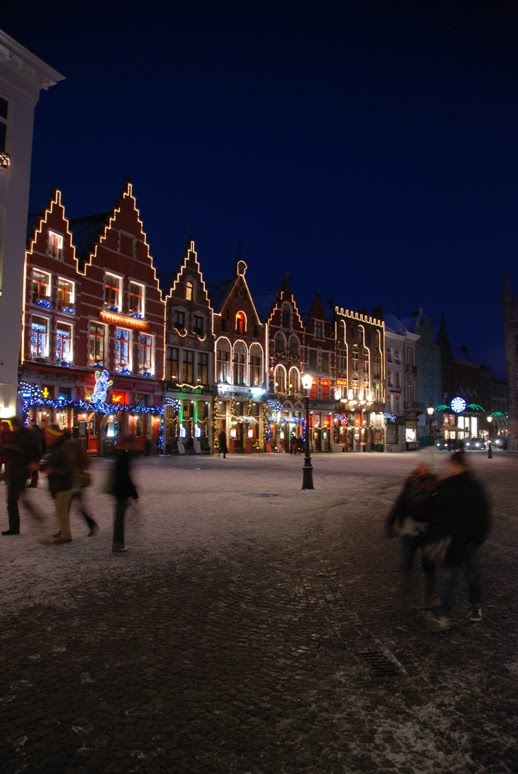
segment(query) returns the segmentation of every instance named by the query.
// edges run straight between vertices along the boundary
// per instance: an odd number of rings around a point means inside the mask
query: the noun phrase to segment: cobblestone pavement
[[[128,554],[110,554],[110,499],[91,488],[90,501],[102,526],[99,536],[90,539],[74,516],[74,542],[66,546],[43,545],[39,527],[22,519],[22,536],[0,539],[3,583],[1,628],[0,757],[2,772],[235,772],[255,774],[342,772],[483,772],[489,774],[518,772],[517,538],[516,485],[518,458],[496,454],[491,462],[475,453],[472,464],[492,494],[496,523],[486,548],[484,622],[468,624],[465,590],[462,584],[454,628],[445,634],[433,631],[420,609],[421,577],[416,570],[412,589],[402,589],[397,564],[397,543],[383,537],[382,521],[412,463],[412,455],[315,455],[315,491],[301,493],[302,459],[285,455],[244,458],[145,458],[138,464],[142,495],[139,513],[128,517]],[[30,496],[50,514],[47,494],[41,487]],[[107,462],[97,459],[93,470],[99,481]]]

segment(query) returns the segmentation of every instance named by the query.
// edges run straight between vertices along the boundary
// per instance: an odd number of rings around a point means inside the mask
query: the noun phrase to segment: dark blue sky
[[[192,234],[208,281],[232,277],[238,249],[249,267],[247,276],[253,293],[278,290],[283,272],[288,272],[302,311],[306,311],[315,291],[339,305],[360,311],[378,305],[403,318],[420,306],[438,322],[444,311],[454,349],[465,343],[473,360],[490,364],[496,376],[504,374],[501,296],[505,270],[517,291],[518,207],[516,196],[518,173],[518,11],[515,3],[359,2],[259,3],[147,2],[135,10],[120,1],[94,3],[51,2],[22,13],[14,2],[2,9],[1,28],[66,76],[66,80],[41,96],[36,115],[30,207],[34,211],[45,206],[54,186],[61,189],[69,217],[107,211],[115,204],[127,176],[131,178],[155,263],[160,273],[175,269]]]

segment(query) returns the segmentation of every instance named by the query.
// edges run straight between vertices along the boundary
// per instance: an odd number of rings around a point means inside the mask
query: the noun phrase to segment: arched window
[[[233,363],[233,381],[234,385],[246,385],[246,370],[247,352],[246,345],[242,342],[236,342],[234,346]]]
[[[236,312],[235,321],[235,333],[242,334],[246,333],[247,327],[247,321],[245,313],[242,311]]]
[[[297,395],[301,393],[300,384],[300,371],[296,368],[291,368],[289,374],[289,395]]]
[[[280,393],[287,394],[286,383],[286,371],[284,366],[278,365],[275,370],[274,380],[275,392]]]
[[[222,339],[217,342],[216,351],[216,381],[223,383],[230,383],[230,344],[227,339]]]
[[[286,341],[285,336],[280,332],[276,332],[274,340],[274,352],[277,357],[283,356],[286,350]]]
[[[189,281],[187,281],[185,285],[185,299],[190,301],[193,300],[194,293],[193,290],[193,283]]]
[[[294,358],[300,358],[300,342],[297,336],[291,335],[289,341],[289,354]]]
[[[342,320],[339,322],[338,339],[341,343],[345,343],[346,341],[346,328],[345,321]]]
[[[255,342],[250,348],[250,381],[249,379],[250,386],[257,387],[262,385],[264,381],[263,368],[263,352],[261,346]]]

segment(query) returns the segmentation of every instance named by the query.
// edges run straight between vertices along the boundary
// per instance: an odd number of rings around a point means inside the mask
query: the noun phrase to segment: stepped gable
[[[304,331],[304,323],[290,285],[288,275],[284,273],[280,289],[270,306],[269,312],[267,318],[265,318],[269,325],[278,327],[282,327],[282,304],[288,302],[292,307],[295,313],[291,321],[292,330],[297,331]]]
[[[197,291],[196,296],[197,302],[204,304],[212,311],[211,299],[208,288],[208,284],[205,282],[199,261],[194,240],[189,238],[187,242],[185,255],[176,274],[172,272],[168,293],[168,297],[179,296],[183,299],[187,299],[186,288],[186,282],[190,281],[194,281],[201,290],[201,298]]]

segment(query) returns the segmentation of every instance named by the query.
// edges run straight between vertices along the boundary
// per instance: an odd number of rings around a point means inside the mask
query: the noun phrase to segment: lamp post
[[[428,415],[429,425],[429,445],[431,446],[433,442],[432,439],[432,418],[434,411],[434,407],[430,405],[431,406],[428,406],[426,410]]]
[[[305,447],[305,454],[303,470],[303,479],[302,490],[314,489],[313,480],[313,471],[311,463],[309,433],[309,394],[313,380],[312,375],[308,373],[304,373],[302,376],[302,383],[305,394],[305,420],[306,424]]]
[[[488,414],[487,421],[489,423],[488,440],[488,459],[492,459],[492,446],[490,434],[491,425],[493,418],[490,414],[489,416]]]

